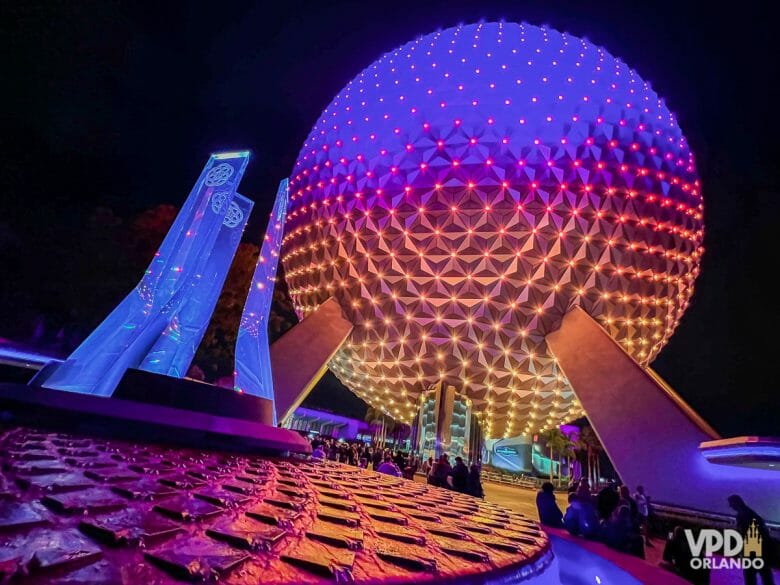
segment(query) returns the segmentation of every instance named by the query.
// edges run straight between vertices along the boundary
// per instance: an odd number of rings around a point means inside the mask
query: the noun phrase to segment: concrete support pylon
[[[282,423],[292,414],[326,371],[330,361],[352,332],[353,326],[342,314],[340,305],[335,299],[330,298],[270,346],[271,369],[273,377],[274,396],[277,420]]]
[[[632,488],[642,484],[654,501],[693,509],[725,514],[733,514],[725,501],[730,494],[738,494],[767,521],[780,522],[780,472],[774,470],[721,465],[708,462],[699,448],[701,443],[719,438],[716,432],[704,421],[652,370],[643,368],[581,308],[575,307],[566,314],[559,329],[547,335],[547,343],[580,402],[601,442],[624,482]]]

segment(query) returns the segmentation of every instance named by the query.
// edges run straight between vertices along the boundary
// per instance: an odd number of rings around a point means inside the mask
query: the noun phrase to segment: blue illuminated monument
[[[180,377],[186,374],[208,324],[253,205],[251,201],[235,192],[248,164],[249,152],[243,151],[212,155],[139,284],[71,355],[65,362],[49,369],[40,383],[50,388],[97,395],[110,396],[128,368],[139,368],[150,372]]]
[[[284,233],[284,224],[289,195],[288,180],[284,179],[279,185],[274,206],[270,218],[242,316],[236,343],[235,356],[234,386],[236,390],[274,401],[274,394],[268,338],[268,319],[273,293],[279,258],[279,253]],[[274,420],[276,415],[274,408]]]

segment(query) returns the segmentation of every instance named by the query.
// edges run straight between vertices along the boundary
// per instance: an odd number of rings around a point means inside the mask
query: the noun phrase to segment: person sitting
[[[481,472],[479,467],[476,463],[471,465],[469,472],[467,492],[468,494],[478,498],[484,498],[484,492],[481,480]]]
[[[385,458],[384,462],[378,467],[377,472],[398,477],[402,475],[400,470],[393,460],[392,456],[388,454]]]
[[[459,456],[455,458],[455,465],[452,469],[452,486],[454,490],[461,493],[465,493],[467,488],[469,471],[462,458]]]
[[[601,528],[596,508],[592,498],[589,498],[584,501],[580,501],[580,534],[586,538],[593,539],[597,539],[599,536]]]
[[[696,585],[708,585],[710,581],[710,570],[704,567],[697,569],[692,568],[691,564],[692,554],[684,530],[681,526],[676,526],[670,535],[664,548],[663,555],[663,561],[668,564],[672,571],[678,574],[684,579]]]
[[[580,534],[580,516],[581,506],[577,494],[573,492],[569,492],[568,499],[568,506],[563,518],[563,525],[569,533],[576,536]]]
[[[590,498],[582,502],[577,494],[571,493],[569,496],[569,506],[563,521],[565,527],[571,534],[580,535],[586,538],[593,539],[598,538],[601,529],[595,507]]]
[[[602,531],[602,540],[609,546],[614,549],[631,554],[640,558],[644,558],[644,541],[637,531],[631,516],[630,508],[622,504],[604,524]]]
[[[316,448],[312,451],[311,457],[314,459],[324,460],[326,458],[326,454],[323,448],[323,446],[320,442],[320,444],[317,444]]]
[[[419,464],[417,457],[413,455],[409,457],[406,467],[403,470],[403,475],[405,479],[413,480]]]
[[[561,527],[563,524],[563,515],[555,499],[554,490],[554,485],[550,482],[544,482],[536,497],[536,504],[540,522],[544,525],[554,527]]]

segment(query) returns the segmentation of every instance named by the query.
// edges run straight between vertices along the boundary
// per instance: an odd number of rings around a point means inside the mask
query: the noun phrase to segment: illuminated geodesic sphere
[[[693,157],[673,115],[646,82],[625,64],[586,40],[528,24],[488,23],[453,28],[427,35],[381,57],[350,82],[325,109],[303,146],[290,178],[291,201],[282,256],[289,288],[299,314],[305,314],[333,295],[356,328],[329,366],[347,386],[370,403],[403,421],[411,421],[420,391],[441,380],[470,396],[490,437],[531,433],[581,415],[581,408],[547,348],[544,336],[558,327],[566,310],[575,303],[587,311],[642,365],[648,365],[671,336],[690,300],[702,252],[702,200]]]

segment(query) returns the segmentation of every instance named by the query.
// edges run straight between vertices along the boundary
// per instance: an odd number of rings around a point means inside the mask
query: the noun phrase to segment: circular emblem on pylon
[[[208,187],[215,187],[223,185],[228,181],[234,172],[234,168],[229,164],[224,163],[212,168],[208,173],[205,180],[205,185]]]
[[[225,212],[226,205],[230,192],[228,191],[220,191],[213,194],[211,200],[211,208],[214,213],[219,214]]]
[[[234,202],[231,202],[226,213],[222,224],[229,228],[233,228],[240,224],[244,218],[244,214],[240,207]]]

